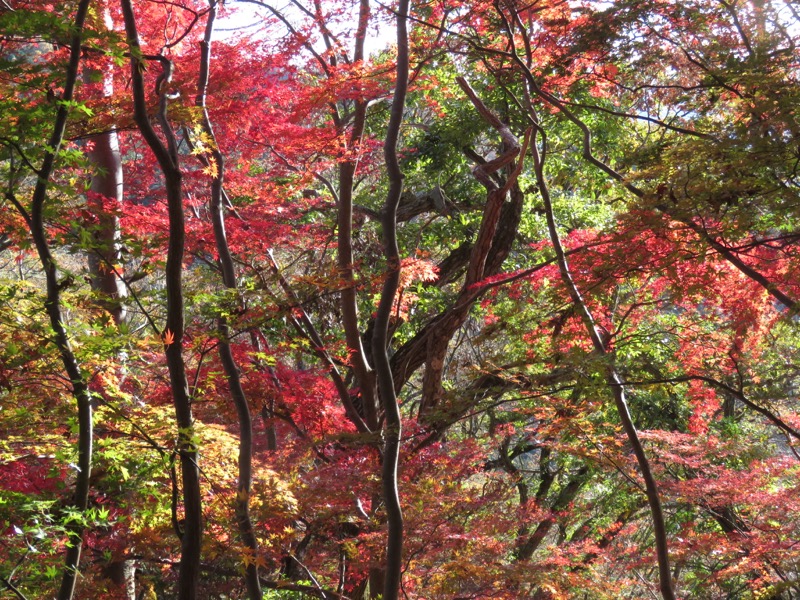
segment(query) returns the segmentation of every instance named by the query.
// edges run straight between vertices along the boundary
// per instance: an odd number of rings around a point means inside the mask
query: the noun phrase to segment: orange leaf
[[[174,343],[175,339],[174,334],[167,328],[162,335],[162,340],[165,346],[169,346]]]

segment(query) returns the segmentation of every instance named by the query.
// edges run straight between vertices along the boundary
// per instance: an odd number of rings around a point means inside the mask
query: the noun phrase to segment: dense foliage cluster
[[[0,0],[0,470],[0,596],[11,598],[489,599],[624,598],[800,599],[800,370],[800,108],[800,9],[790,0],[589,0],[370,2],[366,0],[237,0]]]

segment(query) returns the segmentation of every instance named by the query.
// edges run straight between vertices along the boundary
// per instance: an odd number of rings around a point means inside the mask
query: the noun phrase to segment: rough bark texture
[[[507,254],[508,248],[491,254],[508,192],[515,186],[522,164],[520,159],[503,186],[499,187],[492,177],[497,171],[511,165],[520,153],[520,143],[505,125],[484,106],[464,78],[456,78],[459,84],[480,113],[500,134],[503,146],[502,153],[498,158],[477,166],[472,173],[487,188],[487,199],[480,227],[467,264],[464,284],[453,308],[432,322],[425,341],[425,371],[423,379],[423,396],[420,406],[420,417],[430,423],[438,418],[433,412],[441,403],[444,394],[442,385],[445,359],[449,343],[454,333],[465,321],[474,302],[481,294],[475,286],[486,274],[487,260],[491,256],[493,268],[498,268]],[[504,231],[502,236],[507,237],[510,232]]]
[[[117,587],[115,591],[120,597],[126,600],[136,600],[136,584],[135,580],[136,568],[136,561],[132,559],[125,559],[109,563],[103,570],[104,576],[108,577]]]

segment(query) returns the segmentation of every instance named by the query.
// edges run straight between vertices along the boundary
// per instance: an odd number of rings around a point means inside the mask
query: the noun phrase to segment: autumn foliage
[[[800,446],[799,379],[800,219],[800,15],[795,3],[778,1],[443,2],[385,4],[346,0],[270,2],[0,0],[0,506],[0,586],[3,598],[250,598],[423,599],[674,598],[800,598]]]

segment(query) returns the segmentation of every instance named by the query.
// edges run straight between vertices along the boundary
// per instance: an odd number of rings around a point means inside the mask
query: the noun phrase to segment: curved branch
[[[555,108],[579,129],[582,135],[582,155],[585,160],[606,174],[638,198],[645,198],[645,192],[625,179],[620,173],[594,155],[591,130],[577,115],[568,108],[567,103],[541,88],[537,82],[532,72],[516,53],[513,52],[507,55],[516,63],[528,85],[530,92]],[[655,208],[683,223],[695,232],[724,258],[746,276],[760,285],[779,301],[793,311],[796,309],[797,302],[779,289],[763,275],[748,265],[734,253],[716,240],[711,234],[688,218],[673,214],[665,204],[657,204]]]
[[[8,146],[14,149],[19,155],[25,165],[38,176],[41,176],[40,170],[35,167],[29,160],[17,142],[8,138],[4,137],[0,137],[0,143]]]
[[[28,600],[26,596],[15,586],[10,582],[9,578],[4,577],[0,577],[0,581],[6,586],[9,591],[11,591],[18,600]]]
[[[768,409],[754,402],[745,396],[744,393],[718,380],[711,377],[699,375],[687,375],[683,376],[645,381],[625,381],[623,385],[642,385],[656,385],[666,383],[682,383],[692,381],[702,381],[730,394],[749,408],[765,417],[783,431],[800,442],[800,431],[788,424],[777,415]]]

